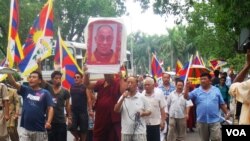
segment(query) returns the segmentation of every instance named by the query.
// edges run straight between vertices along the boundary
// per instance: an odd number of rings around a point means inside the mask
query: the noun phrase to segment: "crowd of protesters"
[[[74,137],[74,141],[160,141],[185,140],[187,132],[199,131],[199,136],[202,141],[212,140],[217,141],[221,141],[221,124],[222,120],[227,119],[231,116],[230,109],[231,96],[239,96],[232,92],[229,94],[230,89],[234,79],[232,73],[225,73],[215,69],[213,78],[209,73],[201,73],[199,86],[192,85],[189,81],[185,85],[184,81],[177,77],[173,78],[170,74],[163,72],[161,82],[160,83],[151,76],[143,75],[122,77],[118,75],[110,74],[104,74],[104,78],[94,82],[90,81],[89,74],[82,74],[79,72],[75,72],[74,77],[75,82],[68,91],[61,86],[62,73],[58,71],[54,71],[51,75],[51,81],[47,82],[43,80],[40,70],[31,72],[28,78],[28,86],[16,82],[12,75],[8,75],[8,82],[13,88],[7,87],[7,82],[5,85],[1,83],[0,90],[1,125],[5,124],[4,120],[8,122],[7,126],[1,126],[1,135],[4,131],[5,136],[1,136],[0,140],[25,141],[59,141],[67,140],[67,131],[69,130]],[[20,102],[17,93],[22,97],[23,103],[21,114],[20,133],[17,130]],[[246,70],[250,68],[250,59],[247,64]],[[243,68],[243,73],[239,77],[246,74]],[[234,86],[231,91],[235,91],[236,87]],[[241,78],[236,78],[237,82]],[[236,117],[240,115],[236,112]],[[245,122],[242,118],[241,123]],[[237,86],[242,84],[240,82]]]

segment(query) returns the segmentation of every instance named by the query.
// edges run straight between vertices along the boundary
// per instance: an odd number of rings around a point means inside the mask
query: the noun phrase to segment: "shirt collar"
[[[139,95],[142,94],[138,92],[137,91],[135,95],[131,97],[132,96],[128,96],[128,98],[139,98]]]

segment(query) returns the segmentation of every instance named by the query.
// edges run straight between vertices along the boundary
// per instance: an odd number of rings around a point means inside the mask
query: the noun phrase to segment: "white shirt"
[[[154,88],[154,91],[152,95],[147,95],[145,91],[143,91],[143,95],[148,101],[151,107],[151,114],[145,118],[146,120],[146,124],[149,125],[159,125],[161,121],[161,114],[160,109],[163,108],[163,110],[166,106],[166,102],[165,97],[163,93],[163,91],[158,88]]]
[[[186,108],[193,105],[191,100],[189,100],[189,102],[184,98],[182,93],[178,94],[176,91],[172,91],[174,92],[171,92],[167,100],[167,105],[169,117],[176,118],[184,118],[185,116],[185,112]]]
[[[141,93],[137,92],[133,97],[129,97],[125,98],[122,104],[121,111],[121,123],[122,129],[121,133],[124,134],[146,134],[146,125],[144,117],[140,117],[140,122],[137,122],[139,127],[135,128],[135,117],[136,113],[141,111],[144,110],[150,111],[150,106],[148,102],[143,96]],[[121,99],[120,97],[119,101]]]

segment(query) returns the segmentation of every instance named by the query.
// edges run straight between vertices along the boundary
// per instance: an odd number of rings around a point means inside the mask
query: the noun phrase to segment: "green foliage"
[[[187,36],[186,27],[184,26],[176,26],[178,27],[172,29],[168,29],[168,35],[163,35],[159,36],[155,35],[151,36],[144,34],[146,33],[139,32],[129,35],[128,40],[128,47],[131,51],[131,46],[133,47],[133,51],[134,63],[136,67],[135,73],[141,74],[150,73],[151,58],[152,53],[155,53],[159,61],[163,60],[164,64],[162,67],[166,70],[168,70],[165,68],[171,67],[171,69],[175,69],[175,64],[177,59],[180,59],[182,63],[183,62],[187,62],[187,59],[188,61],[190,55],[195,53],[196,50],[194,45],[189,41]]]
[[[250,0],[211,0],[207,1],[193,0],[178,1],[160,0],[156,0],[153,5],[154,7],[154,13],[166,16],[170,14],[176,15],[177,23],[179,23],[184,19],[188,20],[187,34],[189,42],[199,50],[204,58],[204,60],[217,59],[215,58],[223,59],[227,60],[230,65],[234,65],[235,71],[239,71],[244,62],[244,58],[241,54],[237,54],[237,44],[239,37],[240,31],[242,27],[250,27],[250,18],[246,18],[250,16],[249,8],[250,6]],[[138,0],[143,4],[149,4],[142,0]]]
[[[57,37],[57,27],[60,26],[62,30],[61,29],[61,34],[64,40],[73,40],[83,42],[84,40],[83,33],[89,17],[114,17],[119,16],[125,13],[126,9],[124,5],[124,0],[54,0],[53,8],[54,10],[54,32]],[[19,0],[20,10],[20,21],[19,32],[21,43],[24,43],[26,38],[27,38],[30,27],[32,26],[35,18],[39,13],[43,6],[48,0]],[[0,0],[0,29],[2,36],[0,34],[0,49],[5,55],[7,44],[8,36],[8,32],[10,4],[10,0]]]
[[[59,26],[61,27],[62,37],[66,40],[72,41],[72,40],[80,42],[84,42],[84,30],[88,20],[91,17],[115,17],[124,14],[126,9],[124,5],[124,1],[122,0],[74,0],[73,2],[69,0],[57,0],[54,2],[55,20],[55,27]]]

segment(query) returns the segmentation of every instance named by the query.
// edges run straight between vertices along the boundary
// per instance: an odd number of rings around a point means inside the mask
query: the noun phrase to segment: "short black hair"
[[[219,70],[215,70],[214,73],[215,76],[218,77],[220,73],[220,71]]]
[[[81,76],[81,78],[83,78],[83,74],[81,72],[77,71],[76,70],[75,75],[77,74]]]
[[[42,80],[43,80],[43,79],[42,75],[40,71],[34,71],[30,73],[30,75],[33,74],[37,74],[39,79]]]
[[[227,72],[223,72],[222,74],[226,77],[227,77]]]
[[[203,73],[199,76],[202,77],[209,77],[207,78],[211,80],[212,77],[209,73],[205,72],[206,73]]]
[[[175,82],[176,86],[178,82],[180,82],[184,84],[184,81],[183,80],[178,78],[178,79],[175,80]]]
[[[51,75],[51,79],[52,79],[57,75],[63,76],[61,75],[63,74],[59,71],[54,71]]]

